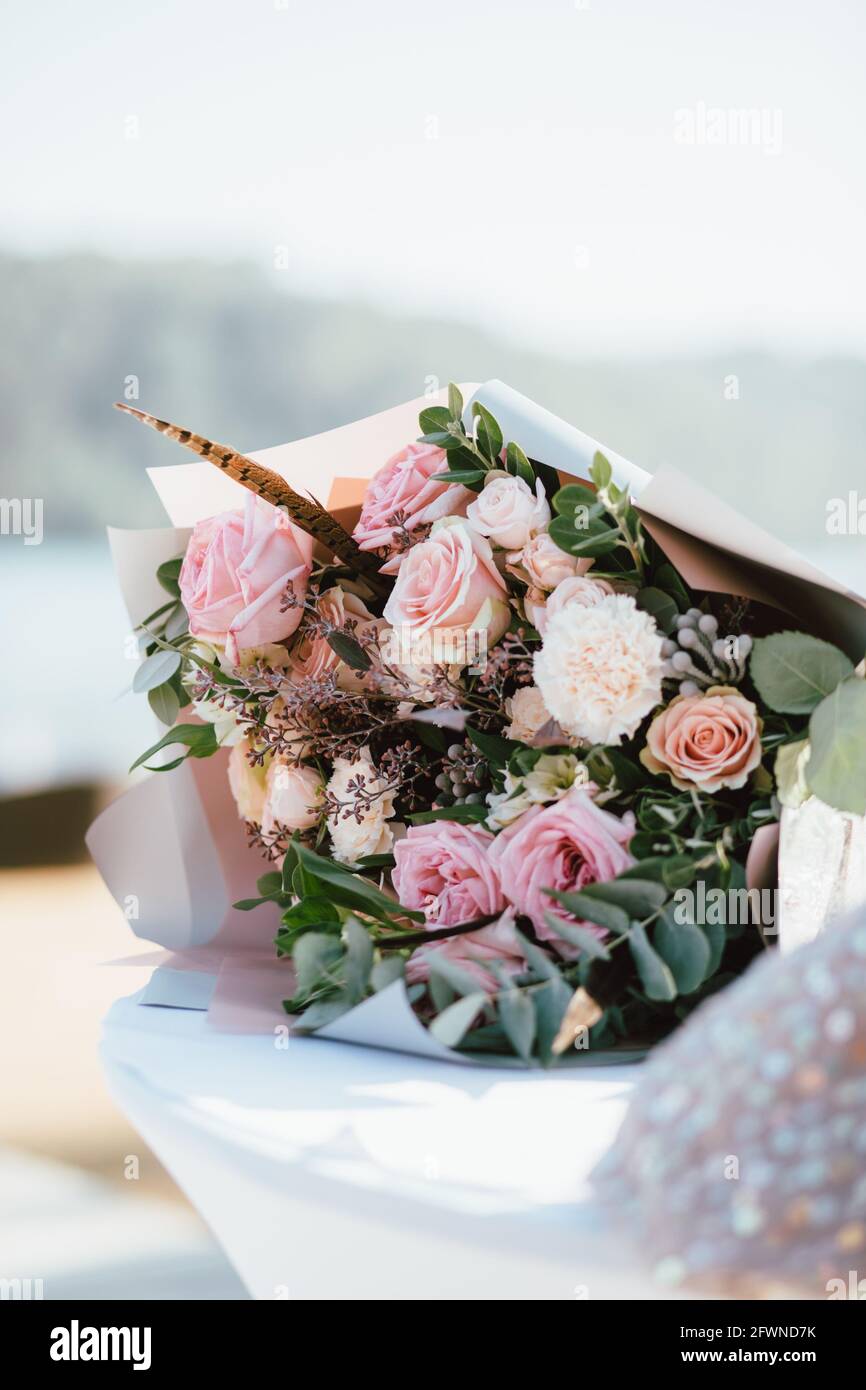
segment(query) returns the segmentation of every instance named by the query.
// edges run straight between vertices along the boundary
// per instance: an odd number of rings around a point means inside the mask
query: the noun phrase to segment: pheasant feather
[[[131,416],[211,462],[233,479],[275,506],[284,507],[293,522],[320,542],[333,554],[361,575],[378,594],[385,595],[390,591],[391,581],[379,573],[380,559],[371,552],[363,551],[349,533],[319,504],[299,494],[278,474],[224,444],[220,444],[118,401],[114,407]]]

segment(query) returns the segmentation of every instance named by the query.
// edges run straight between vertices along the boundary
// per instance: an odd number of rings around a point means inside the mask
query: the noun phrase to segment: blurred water
[[[105,782],[121,778],[132,761],[153,740],[154,720],[145,697],[127,694],[137,662],[127,656],[129,625],[115,580],[107,543],[46,537],[40,546],[24,546],[20,538],[3,536],[0,545],[0,795],[77,782]]]
[[[136,664],[129,656],[129,626],[115,580],[107,543],[47,537],[40,546],[25,547],[17,537],[3,537],[0,547],[0,795],[77,782],[108,782],[122,779],[130,763],[153,741],[156,727],[145,697],[133,695],[129,689]],[[862,592],[866,584],[866,539],[839,536],[813,549],[808,557],[824,571]]]

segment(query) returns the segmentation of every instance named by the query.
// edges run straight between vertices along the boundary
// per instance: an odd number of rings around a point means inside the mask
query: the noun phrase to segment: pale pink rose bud
[[[294,765],[275,758],[266,772],[266,793],[262,816],[262,829],[265,834],[272,834],[282,829],[293,832],[311,829],[319,819],[324,788],[321,776],[315,769],[302,765]]]
[[[546,531],[530,538],[525,544],[519,561],[533,586],[548,591],[554,590],[566,578],[585,574],[593,563],[592,559],[578,559],[568,554],[560,548]]]
[[[241,741],[231,748],[228,761],[228,776],[230,788],[240,817],[257,825],[261,825],[264,812],[266,792],[266,769],[261,763],[251,764],[248,757],[252,746],[245,736]]]

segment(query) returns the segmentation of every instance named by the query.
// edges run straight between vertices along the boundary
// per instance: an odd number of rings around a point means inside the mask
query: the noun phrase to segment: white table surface
[[[665,1296],[650,1284],[594,1203],[586,1176],[616,1134],[640,1065],[591,1068],[557,1074],[457,1066],[388,1051],[308,1038],[293,1039],[282,1049],[270,1037],[217,1033],[199,1011],[141,1006],[137,995],[117,1001],[104,1022],[103,1058],[114,1097],[204,1218],[254,1297],[328,1299],[567,1299]]]

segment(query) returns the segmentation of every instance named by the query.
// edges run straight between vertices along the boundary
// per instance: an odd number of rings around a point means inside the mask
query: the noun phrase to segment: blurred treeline
[[[707,481],[782,537],[811,548],[825,540],[826,501],[862,484],[866,427],[866,361],[837,358],[802,362],[735,350],[711,357],[564,361],[466,324],[384,314],[368,305],[299,297],[284,286],[285,276],[246,265],[164,260],[122,262],[84,255],[45,259],[0,256],[0,294],[7,320],[0,375],[0,401],[4,430],[0,492],[6,496],[42,496],[46,528],[93,535],[105,525],[159,525],[164,519],[143,471],[146,465],[180,462],[181,452],[110,410],[129,377],[138,378],[139,406],[243,449],[261,448],[333,427],[423,393],[428,380],[501,378],[651,471],[665,460]]]

